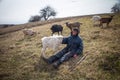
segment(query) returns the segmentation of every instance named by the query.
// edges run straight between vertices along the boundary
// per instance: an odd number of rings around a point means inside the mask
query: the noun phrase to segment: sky
[[[0,24],[20,24],[27,23],[30,17],[34,15],[39,15],[40,9],[44,8],[44,7],[49,5],[50,6],[55,9],[55,10],[57,13],[56,18],[60,18],[64,17],[75,16],[86,15],[93,14],[106,13],[110,13],[111,11],[111,7],[118,1],[116,0],[1,0],[0,3]]]

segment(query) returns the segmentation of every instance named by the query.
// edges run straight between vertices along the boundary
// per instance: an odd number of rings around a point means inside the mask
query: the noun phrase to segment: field
[[[75,17],[61,20],[54,22],[48,23],[42,24],[44,25],[39,25],[32,27],[30,26],[33,24],[39,24],[37,23],[30,23],[14,27],[2,29],[0,31],[1,32],[0,39],[0,80],[120,80],[120,15],[116,13],[112,21],[108,27],[104,27],[103,29],[97,26],[95,28],[92,23],[91,18],[93,16]],[[84,23],[81,25],[80,32],[80,36],[82,37],[84,44],[84,50],[83,55],[88,54],[86,58],[72,71],[71,72],[67,69],[73,64],[69,61],[64,63],[60,66],[59,70],[54,69],[52,66],[47,64],[40,58],[42,45],[41,42],[41,38],[45,36],[49,36],[51,35],[50,26],[54,24],[59,24],[63,25],[64,28],[63,33],[64,36],[68,36],[70,34],[70,30],[66,27],[65,22],[76,22],[76,21]],[[27,27],[25,26],[29,24],[30,29],[31,28],[38,33],[37,34],[33,36],[24,36],[21,29]],[[54,54],[52,50],[47,50],[47,56]],[[105,15],[100,15],[103,17],[109,16],[109,14],[103,14]],[[59,48],[61,49],[66,45],[64,45]],[[19,27],[19,30],[15,29]]]

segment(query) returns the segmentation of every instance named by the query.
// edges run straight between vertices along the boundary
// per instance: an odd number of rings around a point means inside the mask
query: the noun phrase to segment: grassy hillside
[[[43,25],[34,27],[30,27],[37,32],[37,35],[31,37],[29,36],[24,36],[21,29],[15,32],[8,33],[1,35],[0,36],[0,80],[120,80],[120,53],[120,34],[119,36],[120,30],[120,15],[115,15],[114,18],[110,24],[110,26],[102,29],[99,27],[93,27],[93,24],[91,20],[90,20],[92,16],[79,17],[71,18],[66,20],[62,20],[58,22],[47,23]],[[41,44],[41,38],[45,36],[49,36],[51,35],[50,26],[54,24],[59,24],[63,25],[64,29],[63,34],[64,36],[68,36],[70,32],[70,30],[65,26],[65,22],[68,22],[74,22],[76,21],[84,23],[83,24],[80,29],[81,32],[80,35],[83,39],[84,43],[84,54],[88,54],[84,61],[76,67],[74,71],[70,72],[68,69],[71,65],[71,61],[66,62],[60,66],[59,70],[55,70],[52,66],[47,65],[40,57],[42,45]],[[52,50],[47,50],[47,55],[49,56],[53,54],[54,54]],[[8,31],[2,29],[1,31],[6,32]],[[104,16],[104,17],[109,15],[101,15]],[[9,28],[6,30],[10,30]],[[64,45],[60,48],[64,47]],[[16,29],[16,27],[13,28]]]

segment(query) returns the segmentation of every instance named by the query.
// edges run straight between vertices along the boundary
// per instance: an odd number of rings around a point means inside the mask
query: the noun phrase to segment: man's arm
[[[63,44],[68,44],[68,38],[63,38],[62,43]]]
[[[77,55],[82,54],[83,50],[83,44],[82,39],[79,44],[79,46],[76,52]]]

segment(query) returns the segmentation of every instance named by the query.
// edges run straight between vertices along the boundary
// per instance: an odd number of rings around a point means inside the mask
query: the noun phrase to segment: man
[[[67,45],[64,49],[60,51],[56,54],[52,56],[47,59],[43,58],[44,61],[50,64],[54,63],[53,64],[53,67],[56,68],[58,68],[60,65],[61,64],[65,61],[69,60],[71,57],[76,57],[78,55],[82,54],[83,50],[83,44],[82,39],[78,36],[79,32],[79,30],[77,29],[73,29],[71,33],[71,34],[72,35],[67,38],[63,38],[62,44],[67,44]]]

